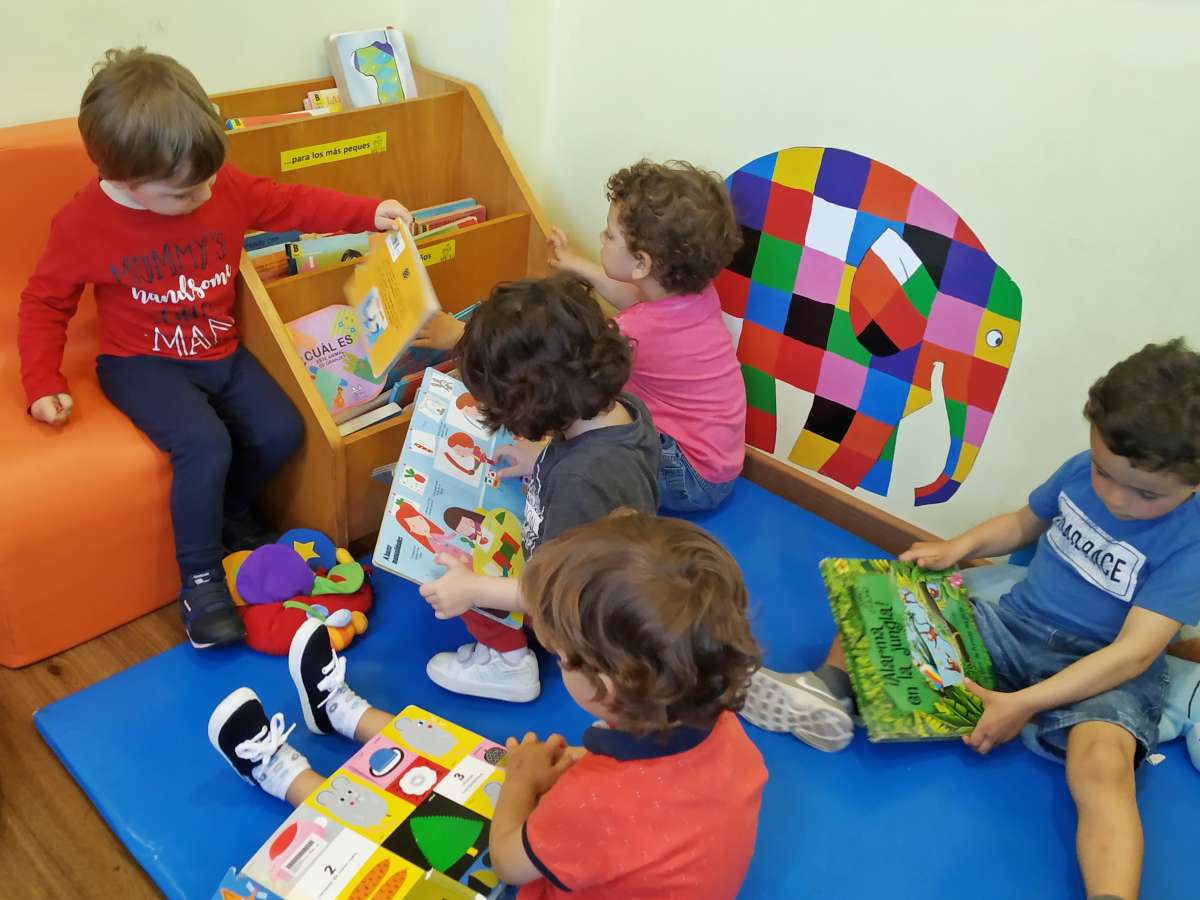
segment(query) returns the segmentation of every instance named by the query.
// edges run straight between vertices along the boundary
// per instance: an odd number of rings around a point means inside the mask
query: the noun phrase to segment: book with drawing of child
[[[488,848],[491,822],[504,778],[506,751],[502,746],[415,706],[408,707],[363,746],[290,814],[239,872],[228,875],[214,896],[220,900],[255,897],[437,900],[481,900],[498,897],[505,888],[492,868]]]
[[[956,570],[932,572],[902,561],[830,558],[820,564],[861,717],[872,741],[917,740],[957,737],[971,732],[983,712],[982,702],[963,686],[964,676],[989,689],[994,683],[990,658],[976,626],[961,574]]]
[[[412,418],[393,477],[373,559],[375,567],[420,583],[431,581],[445,570],[434,557],[441,552],[455,555],[479,574],[517,578],[523,564],[522,525],[525,502],[524,487],[520,479],[500,479],[495,472],[504,465],[497,460],[498,449],[515,441],[507,431],[490,432],[480,421],[474,400],[459,379],[431,368],[426,370],[414,402]],[[521,614],[479,608],[479,612],[515,628],[524,622]]]

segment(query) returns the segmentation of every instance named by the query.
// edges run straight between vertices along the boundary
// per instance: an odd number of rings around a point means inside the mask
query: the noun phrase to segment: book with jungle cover
[[[964,676],[989,689],[995,686],[991,663],[977,626],[959,571],[932,572],[901,560],[823,559],[820,565],[861,716],[871,741],[902,741],[960,737],[971,732],[983,713],[983,703],[963,686]]]

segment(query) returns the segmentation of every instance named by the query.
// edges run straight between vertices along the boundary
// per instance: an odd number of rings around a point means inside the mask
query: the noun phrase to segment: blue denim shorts
[[[1051,625],[1021,616],[1007,608],[1001,599],[986,596],[987,591],[973,591],[969,576],[967,582],[978,627],[991,659],[998,691],[1016,691],[1045,680],[1081,658],[1107,646],[1104,642],[1067,633]],[[1042,712],[1031,722],[1023,736],[1031,749],[1056,760],[1065,761],[1068,731],[1075,725],[1091,721],[1111,722],[1127,730],[1137,741],[1137,762],[1155,750],[1167,679],[1166,666],[1161,656],[1144,673],[1116,687],[1068,706]]]
[[[673,512],[691,512],[713,509],[726,499],[732,491],[736,479],[721,483],[712,483],[703,478],[690,463],[674,438],[660,431],[661,458],[658,480],[661,509]]]

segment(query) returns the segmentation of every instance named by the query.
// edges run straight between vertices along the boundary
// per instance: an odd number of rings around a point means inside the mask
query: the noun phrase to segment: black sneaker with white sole
[[[295,634],[290,646],[288,659],[289,671],[298,694],[305,723],[311,732],[322,734],[339,733],[349,738],[354,739],[354,727],[368,704],[354,693],[345,683],[346,661],[333,650],[326,627],[318,620],[308,619]]]
[[[190,576],[185,583],[178,599],[180,614],[186,633],[193,647],[201,649],[226,645],[245,640],[245,629],[220,570],[208,570]]]
[[[209,741],[241,778],[251,784],[261,786],[267,793],[282,799],[295,777],[308,768],[307,760],[285,742],[294,727],[286,728],[282,713],[268,719],[257,695],[250,688],[240,687],[230,694],[213,710],[208,723]]]

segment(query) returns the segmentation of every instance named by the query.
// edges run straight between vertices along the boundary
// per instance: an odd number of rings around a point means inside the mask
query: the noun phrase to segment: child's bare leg
[[[825,658],[824,665],[846,672],[847,664],[841,642],[838,638],[835,637]]]
[[[311,769],[307,769],[295,777],[287,789],[285,796],[286,801],[293,807],[299,806],[306,798],[314,793],[324,781],[325,777]]]
[[[1067,779],[1078,813],[1077,854],[1088,898],[1098,895],[1113,895],[1126,900],[1135,900],[1138,894],[1143,856],[1143,835],[1136,800],[1134,773],[1136,741],[1129,732],[1117,725],[1106,722],[1085,722],[1071,728],[1067,744]]]
[[[395,717],[395,715],[373,707],[368,707],[362,714],[355,729],[354,738],[361,743],[365,743],[381,731],[385,725],[389,724]]]

